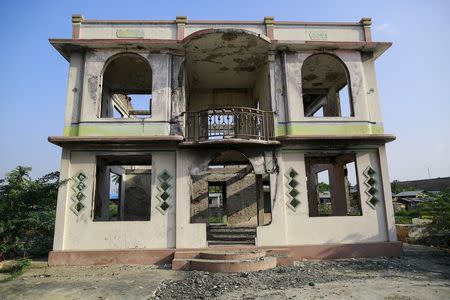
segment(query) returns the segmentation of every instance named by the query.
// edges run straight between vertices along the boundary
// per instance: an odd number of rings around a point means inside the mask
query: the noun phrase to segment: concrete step
[[[270,269],[276,267],[277,263],[277,259],[274,257],[260,257],[260,258],[244,260],[223,260],[203,259],[199,258],[189,260],[191,269],[212,272],[249,272]]]
[[[225,233],[221,234],[213,233],[215,234],[210,234],[207,236],[207,240],[246,240],[255,239],[257,235],[253,234],[233,234]]]
[[[208,245],[255,245],[255,240],[253,239],[250,239],[246,240],[208,240]]]
[[[256,228],[250,227],[208,227],[207,230],[207,232],[216,233],[228,233],[232,232],[247,233],[255,233],[256,235]]]
[[[221,260],[241,260],[258,259],[266,256],[266,252],[265,251],[257,250],[237,250],[235,251],[216,251],[200,252],[198,256],[198,258],[202,259]]]

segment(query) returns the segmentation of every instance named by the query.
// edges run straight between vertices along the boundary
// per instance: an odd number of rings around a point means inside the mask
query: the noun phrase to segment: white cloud
[[[384,24],[381,24],[375,27],[375,31],[385,33],[389,33],[387,34],[393,33],[393,30],[391,24],[387,23],[382,23]]]

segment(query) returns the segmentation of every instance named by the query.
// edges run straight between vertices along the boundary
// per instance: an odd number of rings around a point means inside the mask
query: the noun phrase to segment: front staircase
[[[172,270],[195,270],[213,272],[250,272],[270,269],[280,265],[291,265],[292,261],[287,249],[283,248],[266,250],[256,248],[254,249],[240,249],[237,247],[232,247],[234,248],[197,251],[186,250],[176,251],[172,263]]]
[[[255,245],[256,233],[256,227],[229,227],[223,224],[218,225],[208,225],[207,230],[207,241],[209,246],[228,245]]]

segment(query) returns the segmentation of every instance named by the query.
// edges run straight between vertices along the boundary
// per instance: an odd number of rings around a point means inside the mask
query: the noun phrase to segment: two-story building
[[[385,146],[395,136],[384,133],[375,70],[375,61],[392,43],[371,41],[371,20],[367,18],[355,23],[297,22],[276,21],[270,16],[261,21],[192,21],[180,16],[173,21],[119,21],[87,20],[76,14],[72,18],[73,36],[67,39],[50,39],[50,43],[70,64],[63,136],[48,137],[50,142],[62,147],[61,184],[58,195],[54,248],[49,257],[50,264],[144,263],[152,264],[171,261],[177,252],[211,249],[262,249],[283,251],[285,257],[278,264],[306,258],[327,258],[402,254],[402,244],[397,242]],[[330,201],[321,201],[319,194],[327,192]]]

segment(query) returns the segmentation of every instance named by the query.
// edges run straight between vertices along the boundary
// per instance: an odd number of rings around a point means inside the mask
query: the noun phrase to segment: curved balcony
[[[273,112],[263,111],[258,109],[243,107],[220,107],[222,108],[209,109],[193,112],[186,112],[186,140],[192,142],[199,142],[232,139],[239,139],[265,141],[269,141],[274,139],[274,135]]]

